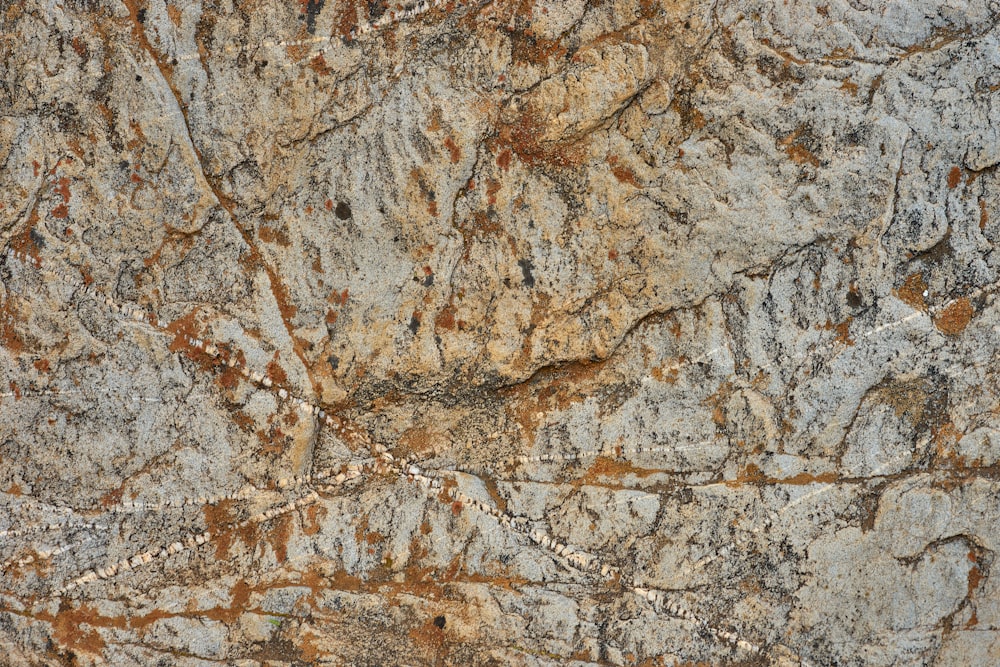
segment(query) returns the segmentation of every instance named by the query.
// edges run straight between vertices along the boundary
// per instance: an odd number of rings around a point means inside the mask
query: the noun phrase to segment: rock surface
[[[1000,664],[1000,580],[993,572],[1000,531],[1000,394],[996,243],[1000,242],[1000,2],[853,2],[493,0],[462,4],[326,1],[29,0],[0,7],[0,665],[638,664],[933,665]]]

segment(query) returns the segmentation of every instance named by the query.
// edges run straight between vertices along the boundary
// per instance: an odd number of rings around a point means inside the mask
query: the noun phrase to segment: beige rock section
[[[1000,665],[1000,584],[994,571],[1000,518],[998,330],[1000,7],[996,1],[877,3],[523,0],[453,2],[71,0],[0,5],[0,665],[676,665]]]

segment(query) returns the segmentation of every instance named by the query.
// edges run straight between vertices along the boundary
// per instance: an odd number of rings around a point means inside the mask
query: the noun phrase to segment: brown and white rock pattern
[[[853,2],[486,0],[400,5],[385,1],[31,0],[0,5],[0,664],[21,665],[658,664],[1000,665],[1000,580],[993,572],[1000,530],[997,244],[1000,240],[1000,2]]]

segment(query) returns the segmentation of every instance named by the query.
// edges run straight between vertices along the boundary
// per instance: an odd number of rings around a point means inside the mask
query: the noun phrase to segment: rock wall
[[[933,665],[1000,664],[1000,581],[992,574],[1000,529],[997,243],[1000,239],[1000,2],[850,2],[500,0],[453,2],[188,0],[32,0],[0,5],[0,665],[638,664]]]

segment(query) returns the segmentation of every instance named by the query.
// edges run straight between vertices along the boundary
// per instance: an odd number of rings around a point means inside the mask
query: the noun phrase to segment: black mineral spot
[[[420,327],[420,320],[415,313],[414,315],[412,315],[408,326],[411,332],[415,335]]]
[[[138,10],[137,15],[137,19],[139,22],[144,24],[146,19],[146,10],[147,9],[143,8]]]
[[[863,302],[861,296],[857,293],[853,291],[849,291],[846,298],[847,304],[852,308],[857,308],[861,306]]]
[[[431,287],[434,283],[434,273],[429,273],[431,274],[426,275],[423,281],[423,285],[426,287]]]
[[[177,58],[172,58],[171,63],[171,65],[176,67],[178,65],[178,61]]]
[[[337,203],[335,210],[335,215],[341,220],[346,220],[352,218],[352,211],[350,205],[347,203],[342,201]]]
[[[523,283],[527,288],[533,288],[535,284],[535,280],[531,271],[534,269],[533,265],[529,259],[517,260],[522,271]]]
[[[315,27],[316,17],[320,12],[325,4],[325,0],[308,0],[306,8],[306,14],[305,18],[307,25],[307,29],[310,34],[315,34]]]
[[[140,75],[136,75],[135,78],[136,82],[141,82],[142,80],[142,76]]]
[[[335,355],[331,355],[328,357],[328,361],[332,369],[336,371],[339,367],[340,359]]]
[[[446,619],[444,615],[440,615],[434,618],[433,622],[436,627],[443,630],[446,624]]]
[[[45,239],[33,228],[29,230],[29,235],[32,241],[37,248],[45,248]]]

